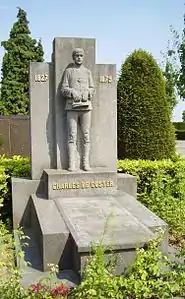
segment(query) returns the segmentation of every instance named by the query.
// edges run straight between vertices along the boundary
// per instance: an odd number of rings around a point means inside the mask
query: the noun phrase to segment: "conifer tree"
[[[165,81],[162,72],[154,58],[150,54],[143,50],[136,50],[127,58],[123,64],[117,86],[118,90],[118,150],[119,158],[140,159],[158,160],[166,158],[172,158],[175,153],[175,137],[174,128],[171,122],[171,111],[169,107],[165,86]]]
[[[41,40],[37,41],[31,37],[26,12],[20,8],[18,8],[17,21],[14,23],[9,35],[9,40],[1,42],[1,46],[4,46],[5,52],[2,63],[2,74],[1,87],[0,110],[0,115],[15,115],[17,114],[24,115],[28,114],[29,106],[29,76],[28,72],[29,68],[29,64],[31,61],[42,62],[44,53],[42,45]]]

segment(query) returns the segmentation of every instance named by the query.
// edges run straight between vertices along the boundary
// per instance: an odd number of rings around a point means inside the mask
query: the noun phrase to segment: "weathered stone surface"
[[[13,216],[13,226],[16,230],[19,226],[30,227],[30,209],[29,202],[30,194],[43,194],[43,181],[20,178],[12,178],[12,196]]]
[[[55,83],[55,113],[57,153],[57,168],[68,169],[67,140],[67,123],[65,107],[66,102],[64,97],[62,98],[61,90],[62,76],[67,65],[71,63],[71,55],[74,48],[78,47],[83,48],[85,53],[84,62],[85,67],[91,70],[95,88],[95,96],[93,96],[92,101],[91,134],[91,140],[90,163],[92,168],[101,167],[106,167],[112,170],[116,170],[117,148],[117,141],[116,128],[117,116],[116,112],[117,106],[116,71],[116,65],[102,65],[104,64],[95,65],[95,39],[67,38],[55,38],[53,45],[54,46],[53,53],[53,59]],[[77,165],[80,165],[79,157],[82,150],[78,141],[77,146]],[[110,79],[103,83],[101,80],[102,77],[106,77]],[[79,130],[78,140],[80,140],[81,135]],[[109,150],[105,150],[106,147]]]
[[[27,240],[28,244],[28,246],[24,246],[22,249],[24,251],[25,255],[20,258],[19,261],[17,259],[17,264],[19,264],[21,269],[22,276],[21,280],[21,284],[25,287],[27,287],[33,284],[39,283],[41,279],[47,278],[51,279],[52,282],[53,283],[64,283],[67,287],[72,287],[76,286],[79,282],[79,278],[78,274],[75,274],[74,271],[70,270],[60,270],[57,276],[58,277],[53,277],[51,278],[50,271],[46,272],[42,272],[42,262],[37,242],[35,236],[35,235],[31,229],[25,229],[24,232],[27,237],[31,238]],[[17,234],[15,234],[16,243],[16,247],[17,251],[21,249],[21,243]],[[25,262],[29,262],[31,264],[27,265],[26,266]]]
[[[117,98],[116,75],[116,65],[112,64],[97,64],[95,67],[95,72],[94,79],[95,83],[96,93],[93,99],[92,123],[91,130],[91,159],[90,159],[92,167],[106,167],[112,170],[117,171],[117,111]],[[101,82],[101,77],[108,76],[112,79],[111,83],[105,83]]]
[[[81,168],[88,172],[91,169],[89,161],[90,154],[90,150],[91,142],[90,144],[91,121],[92,99],[94,92],[94,85],[91,70],[83,66],[85,52],[83,48],[77,48],[72,50],[72,58],[73,62],[65,70],[62,77],[61,92],[62,97],[65,99],[66,103],[65,108],[67,115],[67,135],[68,153],[68,171],[76,171],[77,167],[77,154],[76,156],[77,148],[77,142],[79,141],[81,150],[79,152]],[[78,129],[81,129],[82,138],[78,141]]]
[[[136,256],[136,252],[135,249],[131,248],[132,249],[122,249],[114,251],[111,252],[111,255],[113,252],[115,261],[116,261],[114,270],[116,275],[119,275],[123,273],[125,269],[127,269],[129,265],[131,265],[134,261]],[[85,269],[86,265],[91,253],[89,252],[78,252],[78,250],[77,249],[74,253],[73,251],[74,270],[76,274],[77,273],[82,271]],[[110,253],[106,252],[105,253],[104,258],[105,262],[109,262],[111,260],[111,256]]]
[[[53,52],[52,59],[53,57],[54,77],[54,91],[55,113],[55,128],[57,151],[57,168],[61,169],[68,169],[67,140],[67,124],[65,106],[66,102],[62,95],[61,90],[62,78],[65,68],[71,63],[72,57],[72,51],[76,48],[83,48],[85,52],[84,66],[89,69],[93,72],[94,71],[95,57],[95,39],[73,38],[66,38],[56,37],[53,42]],[[79,154],[77,158],[79,162]]]
[[[45,193],[48,199],[59,197],[72,197],[85,196],[100,195],[104,195],[115,194],[117,191],[117,173],[113,171],[109,171],[105,169],[95,169],[95,171],[87,172],[82,171],[80,172],[69,172],[65,170],[54,170],[52,169],[44,170],[44,174],[43,176],[45,183]]]
[[[60,212],[66,223],[75,242],[76,246],[73,246],[73,267],[76,272],[83,270],[92,248],[90,247],[94,244],[99,245],[102,239],[102,244],[108,248],[105,257],[106,261],[109,257],[108,250],[113,250],[115,256],[119,261],[115,269],[117,274],[122,273],[126,267],[134,261],[135,257],[135,249],[138,247],[143,247],[145,243],[149,241],[154,236],[152,232],[134,217],[116,201],[116,196],[95,197],[67,198],[61,198],[55,200]]]
[[[161,227],[167,228],[167,224],[160,218],[155,214],[148,209],[133,197],[129,195],[125,192],[121,192],[117,194],[117,197],[116,197],[120,204],[126,209],[135,217],[145,225],[151,229],[153,231],[158,228]]]
[[[51,263],[58,265],[59,264],[61,269],[71,269],[72,267],[70,256],[69,254],[71,250],[71,244],[70,240],[69,231],[56,206],[54,201],[47,200],[31,195],[32,202],[31,225],[33,233],[36,237],[40,252],[41,256],[43,271],[49,270],[48,264]]]
[[[118,192],[117,196],[117,200],[122,206],[124,208],[128,211],[142,223],[147,227],[153,232],[155,232],[159,229],[162,229],[164,232],[164,242],[162,243],[161,250],[166,253],[168,252],[168,226],[166,222],[165,222],[155,214],[151,211],[148,209],[133,197],[124,192]]]
[[[93,196],[93,197],[65,198],[56,199],[56,203],[76,243],[79,252],[89,252],[92,242],[99,243],[103,234],[103,244],[106,246],[112,246],[112,248],[117,250],[122,249],[129,249],[143,246],[149,239],[153,237],[153,233],[145,226],[134,217],[116,201],[116,197],[112,196],[109,197],[103,196],[101,198]]]
[[[118,173],[117,176],[117,180],[118,190],[120,190],[136,198],[137,196],[137,181],[136,177],[129,174],[122,173]]]
[[[32,179],[40,179],[42,172],[44,168],[56,168],[56,152],[55,147],[53,111],[52,93],[53,81],[52,70],[52,66],[50,63],[40,62],[32,62],[30,65],[29,77],[30,79],[30,130],[31,140],[31,167]]]

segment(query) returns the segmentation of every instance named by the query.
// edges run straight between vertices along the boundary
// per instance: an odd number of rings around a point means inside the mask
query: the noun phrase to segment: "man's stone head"
[[[77,48],[73,50],[72,56],[75,63],[75,64],[80,65],[83,63],[84,57],[84,50],[81,48]]]

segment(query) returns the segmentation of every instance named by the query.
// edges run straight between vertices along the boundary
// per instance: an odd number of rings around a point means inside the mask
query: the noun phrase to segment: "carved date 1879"
[[[112,76],[100,76],[100,83],[112,83]]]

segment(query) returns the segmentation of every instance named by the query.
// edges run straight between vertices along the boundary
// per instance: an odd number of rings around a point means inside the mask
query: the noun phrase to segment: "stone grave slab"
[[[116,197],[118,202],[129,212],[153,232],[156,233],[161,228],[164,232],[164,239],[161,245],[161,251],[167,254],[168,250],[168,226],[166,222],[165,222],[155,214],[151,211],[148,209],[132,196],[126,193],[127,192],[122,192],[118,191]]]
[[[152,231],[150,230],[137,219],[133,216],[117,202],[116,197],[112,196],[98,197],[91,197],[71,198],[64,198],[56,199],[55,201],[64,220],[74,240],[75,244],[73,252],[73,267],[76,273],[83,270],[92,248],[93,244],[98,246],[102,239],[102,244],[106,247],[107,252],[111,249],[114,253],[115,257],[119,258],[120,260],[115,269],[116,273],[119,274],[123,272],[125,268],[135,260],[135,249],[143,247],[154,235]],[[105,259],[109,258],[109,253],[106,253]]]
[[[79,252],[89,251],[92,243],[94,242],[98,244],[104,232],[103,243],[106,247],[110,245],[115,249],[123,249],[140,247],[144,245],[154,234],[136,218],[120,205],[113,196],[107,197],[101,197],[101,201],[98,197],[94,197],[68,198],[56,199],[56,203],[78,247]]]

